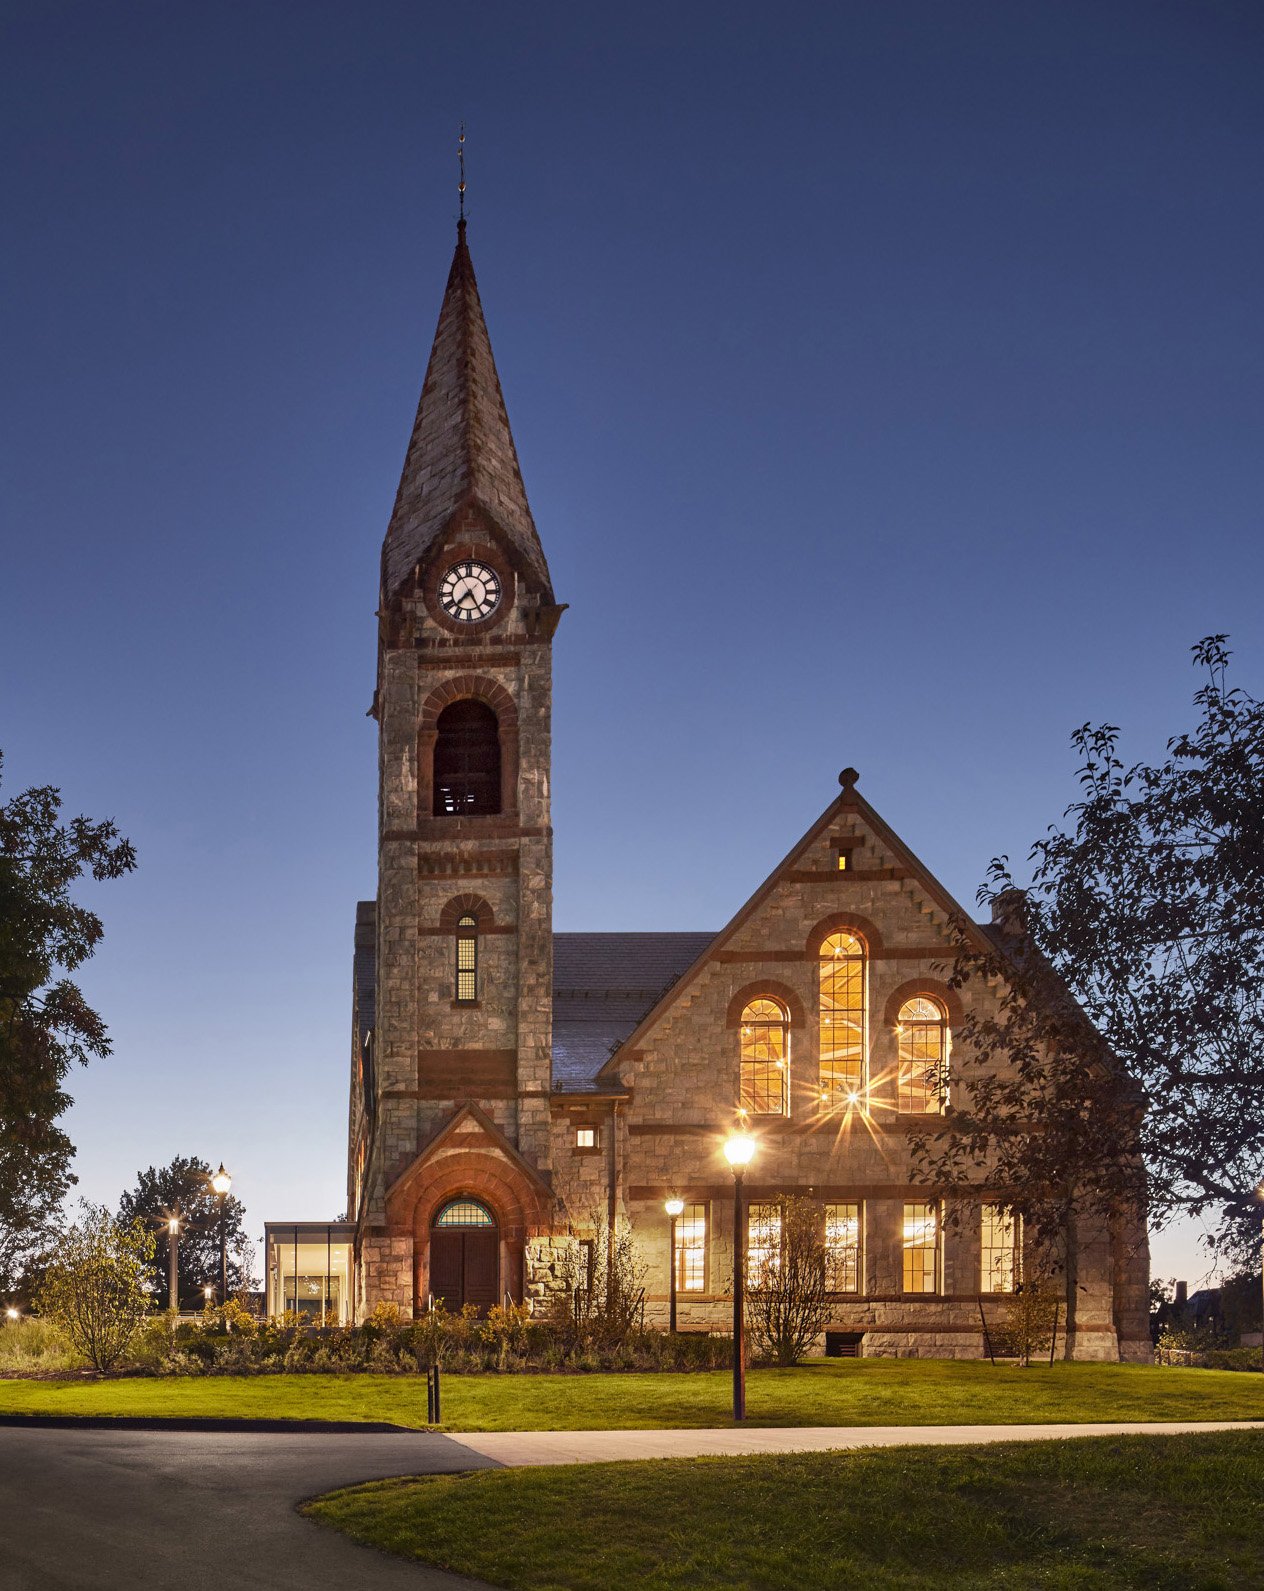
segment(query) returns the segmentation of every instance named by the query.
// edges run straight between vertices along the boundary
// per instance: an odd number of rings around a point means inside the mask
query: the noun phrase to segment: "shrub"
[[[100,1372],[107,1372],[124,1357],[150,1309],[145,1284],[154,1245],[154,1236],[139,1223],[118,1223],[107,1209],[82,1203],[80,1220],[60,1234],[41,1289],[41,1309],[62,1328],[70,1342]]]
[[[75,1350],[63,1329],[54,1321],[38,1317],[26,1317],[14,1322],[7,1322],[0,1329],[0,1370],[11,1372],[48,1372],[83,1368],[84,1356]]]
[[[780,1202],[780,1225],[767,1233],[758,1247],[759,1258],[748,1265],[745,1281],[747,1316],[754,1354],[786,1366],[798,1363],[824,1328],[832,1309],[828,1277],[829,1259],[819,1205],[802,1196],[784,1196]]]

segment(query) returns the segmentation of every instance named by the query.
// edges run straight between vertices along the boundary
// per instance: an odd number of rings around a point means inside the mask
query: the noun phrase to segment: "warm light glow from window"
[[[829,1290],[837,1292],[856,1292],[860,1290],[861,1268],[861,1208],[859,1203],[828,1203],[825,1207],[826,1237],[826,1279]]]
[[[750,1002],[743,1011],[740,1032],[740,1108],[755,1114],[786,1114],[789,1102],[788,1076],[789,1042],[789,1023],[787,1013],[779,1003],[771,999],[761,998]]]
[[[576,1130],[576,1147],[580,1149],[592,1149],[597,1147],[597,1131],[595,1127],[589,1126],[579,1126]]]
[[[747,1279],[750,1286],[757,1288],[762,1284],[766,1285],[779,1271],[781,1262],[782,1216],[780,1205],[775,1203],[752,1203],[748,1208],[747,1255]]]
[[[820,1078],[822,1094],[832,1101],[859,1103],[865,1088],[866,1026],[866,960],[864,944],[853,934],[842,932],[827,936],[820,948]]]
[[[706,1290],[706,1265],[707,1207],[705,1203],[686,1203],[681,1202],[681,1212],[676,1221],[674,1262],[676,1270],[676,1282],[678,1290],[684,1292],[702,1292]]]
[[[898,1065],[898,1107],[901,1111],[926,1112],[942,1110],[949,1042],[949,1033],[946,1010],[938,1001],[929,997],[919,996],[904,1003],[900,1008],[897,1027]]]
[[[981,1290],[987,1292],[1008,1293],[1014,1291],[1018,1275],[1020,1222],[1014,1214],[996,1205],[984,1204],[981,1213]]]
[[[905,1203],[903,1209],[903,1292],[908,1293],[932,1294],[937,1291],[939,1218],[937,1204],[929,1202]]]

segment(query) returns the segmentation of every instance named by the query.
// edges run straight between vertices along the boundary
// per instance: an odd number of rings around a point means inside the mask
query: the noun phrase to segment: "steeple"
[[[511,561],[553,601],[549,572],[527,500],[466,239],[466,222],[462,217],[422,392],[383,549],[383,597],[388,601],[442,533],[456,512],[473,504],[483,511],[500,533]]]

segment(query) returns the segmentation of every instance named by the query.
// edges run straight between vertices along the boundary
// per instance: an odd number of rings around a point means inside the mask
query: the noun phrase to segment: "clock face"
[[[498,606],[502,596],[500,579],[490,567],[477,561],[463,561],[454,565],[445,573],[439,587],[438,597],[443,610],[453,619],[459,622],[472,623],[487,618]]]

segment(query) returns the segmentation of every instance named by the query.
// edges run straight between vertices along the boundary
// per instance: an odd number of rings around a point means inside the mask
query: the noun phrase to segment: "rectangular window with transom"
[[[686,1203],[681,1215],[676,1218],[674,1263],[677,1289],[681,1292],[705,1292],[707,1283],[707,1220],[708,1206],[704,1203]]]
[[[862,1263],[862,1205],[858,1202],[825,1204],[826,1286],[832,1292],[855,1293],[861,1291]]]
[[[780,1271],[782,1236],[782,1211],[779,1203],[753,1203],[748,1206],[746,1272],[748,1285],[755,1288],[765,1285]]]
[[[981,1213],[981,1288],[982,1292],[1009,1293],[1014,1291],[1018,1277],[1021,1224],[1019,1216],[998,1205],[984,1204]]]
[[[940,1218],[938,1202],[910,1202],[903,1205],[902,1251],[903,1255],[902,1278],[903,1291],[907,1294],[932,1294],[938,1291]]]

